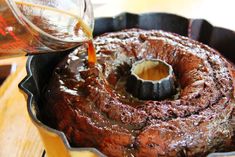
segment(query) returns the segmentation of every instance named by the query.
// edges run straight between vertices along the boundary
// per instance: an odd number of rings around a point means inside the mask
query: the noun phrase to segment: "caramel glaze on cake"
[[[92,67],[87,66],[86,46],[82,46],[77,49],[66,57],[56,68],[50,81],[45,91],[45,102],[43,108],[43,121],[52,127],[65,133],[65,134],[72,147],[95,147],[107,156],[114,157],[133,156],[140,157],[163,156],[203,156],[211,152],[227,150],[231,148],[233,132],[233,128],[231,124],[231,119],[234,103],[232,75],[231,72],[231,65],[214,50],[205,45],[187,38],[175,34],[152,30],[148,31],[137,29],[131,29],[113,33],[107,33],[94,39],[94,43],[97,51],[97,64]],[[157,58],[165,61],[173,67],[177,82],[178,89],[178,93],[170,98],[160,101],[143,101],[133,97],[125,90],[125,84],[130,72],[131,65],[136,61],[144,58]]]

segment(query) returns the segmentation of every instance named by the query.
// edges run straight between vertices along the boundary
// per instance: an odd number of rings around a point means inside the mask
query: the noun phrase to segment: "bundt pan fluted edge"
[[[156,29],[175,33],[192,38],[210,46],[216,49],[232,62],[235,63],[235,55],[233,54],[235,51],[235,32],[221,28],[214,27],[206,21],[201,19],[188,19],[177,15],[162,13],[151,13],[139,14],[123,13],[113,18],[100,18],[96,19],[94,32],[94,36],[107,32],[118,31],[127,28]],[[68,52],[64,52],[62,53],[57,53],[45,54],[33,56],[29,56],[26,67],[27,75],[19,85],[20,89],[24,92],[27,99],[27,107],[30,118],[38,130],[45,147],[47,157],[85,157],[106,156],[94,148],[74,148],[70,146],[63,132],[58,131],[47,126],[40,121],[40,111],[41,97],[44,85],[45,85],[50,77],[53,70],[56,65]],[[230,152],[228,153],[214,153],[209,155],[209,157],[228,156],[235,156],[235,152]]]

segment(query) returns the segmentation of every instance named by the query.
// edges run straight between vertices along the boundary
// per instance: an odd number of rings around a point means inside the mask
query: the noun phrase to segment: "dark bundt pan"
[[[218,50],[225,57],[232,62],[235,63],[235,32],[222,28],[214,27],[204,19],[188,19],[177,15],[162,13],[153,13],[139,14],[123,13],[113,18],[99,18],[95,20],[94,36],[107,32],[119,31],[123,29],[130,28],[153,29],[162,30],[175,33],[192,38]],[[94,148],[72,148],[69,144],[64,134],[61,132],[47,126],[40,121],[41,96],[43,95],[42,91],[45,83],[48,82],[54,68],[57,64],[68,52],[61,53],[54,53],[29,56],[26,67],[27,69],[27,75],[18,86],[26,93],[27,101],[27,107],[29,115],[35,125],[38,129],[44,143],[46,153],[48,157],[70,156],[75,157],[83,157],[106,156]],[[209,155],[210,157],[225,156],[235,156],[235,152],[230,152],[228,153],[214,153]]]

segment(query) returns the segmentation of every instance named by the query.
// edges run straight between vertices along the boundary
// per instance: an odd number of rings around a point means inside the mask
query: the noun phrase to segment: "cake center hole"
[[[163,62],[158,60],[144,60],[135,66],[133,72],[140,78],[144,80],[154,81],[158,81],[165,78],[169,75],[169,66]]]
[[[175,79],[172,67],[167,63],[166,62],[159,59],[144,59],[134,63],[131,69],[131,73],[127,81],[126,86],[126,90],[135,97],[141,100],[163,100],[172,96],[175,92]]]

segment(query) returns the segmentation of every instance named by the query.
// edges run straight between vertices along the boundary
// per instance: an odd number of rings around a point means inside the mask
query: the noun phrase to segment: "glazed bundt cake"
[[[72,146],[77,147],[92,147],[96,148],[104,154],[110,157],[140,157],[163,156],[204,156],[211,152],[232,150],[233,127],[231,121],[234,104],[234,90],[232,72],[232,67],[218,52],[207,46],[191,39],[167,32],[152,30],[129,29],[123,31],[104,34],[95,38],[94,42],[97,52],[97,62],[95,66],[88,66],[87,59],[87,49],[86,45],[80,46],[61,61],[55,69],[45,91],[45,100],[42,113],[43,121],[52,127],[63,132]],[[159,59],[172,66],[175,76],[175,82],[176,90],[174,94],[162,100],[143,100],[136,97],[126,90],[127,81],[130,76],[130,70],[133,64],[142,59]]]

